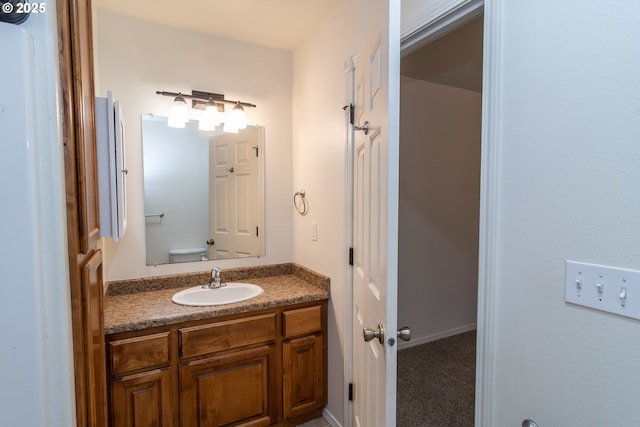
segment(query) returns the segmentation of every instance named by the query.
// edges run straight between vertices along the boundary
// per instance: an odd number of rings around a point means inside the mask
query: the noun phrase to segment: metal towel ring
[[[298,213],[305,216],[308,211],[308,204],[305,197],[306,194],[304,189],[302,189],[302,190],[295,193],[293,197],[293,204]],[[298,196],[300,200],[298,202]]]

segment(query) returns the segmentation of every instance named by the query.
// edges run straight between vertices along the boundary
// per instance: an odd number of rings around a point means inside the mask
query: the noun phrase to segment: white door
[[[353,282],[354,292],[353,323],[354,327],[353,340],[354,425],[358,427],[393,427],[396,421],[397,295],[398,165],[399,147],[399,114],[400,6],[398,0],[372,0],[367,3],[366,19],[353,18],[355,25],[371,35],[368,42],[354,58],[356,85],[354,93],[355,107],[353,184],[354,210],[354,251]],[[366,342],[362,334],[365,327],[379,335]]]
[[[260,127],[248,127],[235,134],[223,134],[211,138],[210,153],[211,176],[210,181],[210,238],[213,240],[210,245],[209,255],[211,259],[237,258],[259,255],[259,228],[261,211],[259,205],[259,155],[262,151],[260,145],[262,131]]]

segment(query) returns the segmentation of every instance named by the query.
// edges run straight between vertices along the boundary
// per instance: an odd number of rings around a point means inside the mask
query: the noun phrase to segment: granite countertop
[[[204,284],[210,276],[210,272],[205,272],[108,282],[104,305],[105,334],[111,334],[168,325],[188,321],[197,320],[266,309],[282,306],[328,299],[330,295],[329,278],[306,268],[295,264],[277,264],[279,265],[231,269],[223,270],[221,276],[222,282],[243,281],[253,283],[262,287],[264,291],[262,295],[246,301],[218,306],[196,307],[176,304],[171,301],[172,295],[182,289]]]

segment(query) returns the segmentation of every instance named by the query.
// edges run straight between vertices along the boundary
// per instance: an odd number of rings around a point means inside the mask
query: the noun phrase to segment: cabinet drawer
[[[283,332],[284,338],[316,332],[322,330],[321,309],[321,305],[293,310],[285,311],[283,314]]]
[[[181,357],[190,357],[239,347],[254,344],[275,340],[275,325],[276,313],[272,313],[263,315],[187,328],[183,328],[179,330],[181,353]]]
[[[149,368],[164,365],[169,363],[170,346],[169,343],[169,332],[155,334],[109,342],[111,371],[113,375],[145,368]]]

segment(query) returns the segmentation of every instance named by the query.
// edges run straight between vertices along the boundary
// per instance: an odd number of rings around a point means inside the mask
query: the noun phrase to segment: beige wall
[[[343,49],[340,41],[333,37],[333,25],[345,26],[345,21],[334,13],[311,38],[294,50],[294,104],[293,159],[294,167],[293,184],[295,191],[305,188],[310,210],[305,217],[295,213],[293,220],[294,242],[294,258],[297,262],[331,277],[331,296],[328,315],[328,357],[329,375],[327,411],[344,426],[345,384],[344,374],[345,338],[345,300],[348,290],[346,262],[347,252],[345,189],[346,170],[344,118],[341,108],[345,103],[345,77],[342,66],[343,62],[350,54]],[[317,222],[317,241],[311,241],[311,222]]]
[[[481,93],[403,77],[401,83],[399,256],[398,324],[411,326],[412,341],[403,346],[420,344],[474,328],[476,322],[478,249],[478,234],[481,115]]]
[[[97,21],[99,94],[104,97],[107,90],[112,90],[115,98],[121,101],[126,121],[126,144],[128,176],[127,186],[128,226],[125,237],[115,245],[109,238],[103,239],[105,258],[105,279],[109,280],[207,270],[215,265],[222,268],[288,262],[292,260],[292,210],[291,206],[292,158],[291,136],[292,120],[292,66],[290,52],[255,46],[142,21],[99,10]],[[255,103],[257,108],[247,110],[248,122],[265,126],[266,222],[266,256],[258,258],[147,266],[145,260],[145,231],[143,197],[141,130],[141,114],[150,113],[167,116],[172,99],[154,94],[156,90],[190,93],[192,89],[223,93],[229,99],[238,99]]]

